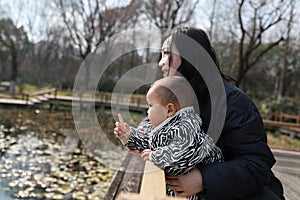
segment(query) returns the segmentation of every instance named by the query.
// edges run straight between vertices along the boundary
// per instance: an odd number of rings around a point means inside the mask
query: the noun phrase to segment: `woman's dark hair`
[[[201,45],[209,55],[215,64],[223,80],[233,83],[237,85],[236,81],[230,77],[226,75],[224,75],[220,69],[220,65],[214,49],[211,45],[210,41],[206,33],[201,29],[193,27],[186,27],[182,28],[179,28],[172,32],[167,32],[164,36],[163,41],[172,35],[171,41],[171,45],[174,45],[177,49],[180,55],[182,55],[182,51],[188,51],[197,56],[201,56],[197,53],[185,46],[182,39],[182,34],[183,34],[191,38]],[[177,70],[178,74],[186,78],[189,82],[193,88],[197,97],[200,109],[200,114],[202,113],[201,111],[202,107],[206,109],[211,106],[205,106],[210,104],[210,98],[208,88],[203,78],[196,68],[185,59],[181,57],[181,64]],[[209,120],[210,116],[202,116],[202,118]],[[203,113],[210,114],[210,110],[208,110]],[[170,64],[172,61],[172,57],[170,57]]]
[[[214,62],[223,79],[230,82],[236,84],[234,85],[238,85],[237,81],[230,77],[231,76],[226,75],[220,70],[220,66],[216,53],[214,49],[211,45],[210,41],[206,32],[199,28],[191,27],[182,27],[184,28],[179,28],[175,30],[173,34],[169,34],[169,36],[173,35],[172,42],[178,50],[180,54],[183,49],[182,50],[182,45],[179,45],[181,40],[181,39],[180,35],[183,34],[191,38],[201,45],[209,55]],[[187,63],[182,63],[185,64]]]

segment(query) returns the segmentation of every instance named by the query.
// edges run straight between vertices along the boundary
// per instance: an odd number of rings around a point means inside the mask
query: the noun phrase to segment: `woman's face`
[[[174,45],[170,45],[172,44],[172,36],[169,36],[164,42],[162,46],[161,53],[161,59],[159,62],[159,67],[161,67],[161,72],[162,70],[163,77],[172,76],[174,76],[177,70],[181,64],[181,58],[177,49]]]

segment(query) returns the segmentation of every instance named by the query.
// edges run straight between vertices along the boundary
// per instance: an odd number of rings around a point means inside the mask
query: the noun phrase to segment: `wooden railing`
[[[274,113],[273,116],[273,120],[264,119],[263,121],[266,127],[271,127],[275,132],[280,133],[287,134],[291,136],[292,138],[296,137],[300,138],[300,115],[295,115],[287,114],[280,112],[282,113]]]
[[[264,124],[267,126],[279,127],[283,127],[287,128],[292,127],[300,128],[300,115],[295,115],[287,114],[282,112],[278,113],[279,112],[276,112],[272,114],[272,120],[266,119],[264,119]]]
[[[117,198],[117,200],[182,200],[187,198],[171,197],[167,197],[166,194],[166,187],[165,176],[164,171],[159,168],[152,163],[148,161],[146,161],[144,172],[144,173],[141,186],[140,193],[126,193],[122,192]]]
[[[286,114],[281,112],[279,113],[274,113],[274,120],[277,121],[283,121],[294,122],[298,124],[300,123],[300,115],[296,115]]]
[[[298,123],[287,122],[281,121],[268,120],[264,119],[263,121],[266,127],[267,126],[277,127],[286,128],[300,128],[300,124]]]
[[[102,101],[114,101],[119,103],[120,102],[128,102],[134,104],[136,104],[138,106],[142,105],[146,105],[146,101],[145,98],[141,97],[132,96],[128,95],[118,94],[114,95],[114,98],[112,98],[112,95],[107,93],[102,93],[104,94],[99,94],[99,96],[95,97]]]

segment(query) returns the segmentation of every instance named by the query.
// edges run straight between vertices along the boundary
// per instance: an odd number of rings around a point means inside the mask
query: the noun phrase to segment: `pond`
[[[101,147],[93,152],[89,151],[80,141],[76,135],[71,113],[69,111],[57,112],[50,112],[46,110],[18,109],[7,109],[1,108],[0,115],[0,200],[21,199],[102,199],[108,187],[117,167],[121,164],[124,154],[121,154],[117,151],[109,150],[103,151]],[[105,116],[104,119],[111,119],[109,124],[106,120],[105,122],[110,130],[113,125],[113,118]],[[103,147],[103,141],[95,141],[95,145],[100,143]]]

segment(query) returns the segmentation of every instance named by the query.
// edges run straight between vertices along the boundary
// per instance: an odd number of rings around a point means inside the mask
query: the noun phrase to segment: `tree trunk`
[[[287,37],[285,41],[284,54],[284,60],[283,69],[281,70],[279,82],[279,86],[277,96],[277,100],[280,100],[284,95],[284,84],[287,70],[289,63],[288,61],[289,49],[290,38],[291,26],[293,22],[294,13],[294,2],[293,0],[291,6],[290,17],[287,26]]]
[[[11,53],[12,62],[11,63],[11,76],[10,80],[11,78],[10,87],[10,92],[13,93],[15,92],[15,81],[16,83],[18,73],[17,72],[18,64],[17,60],[18,56],[17,51],[14,45],[15,44],[12,44]]]

